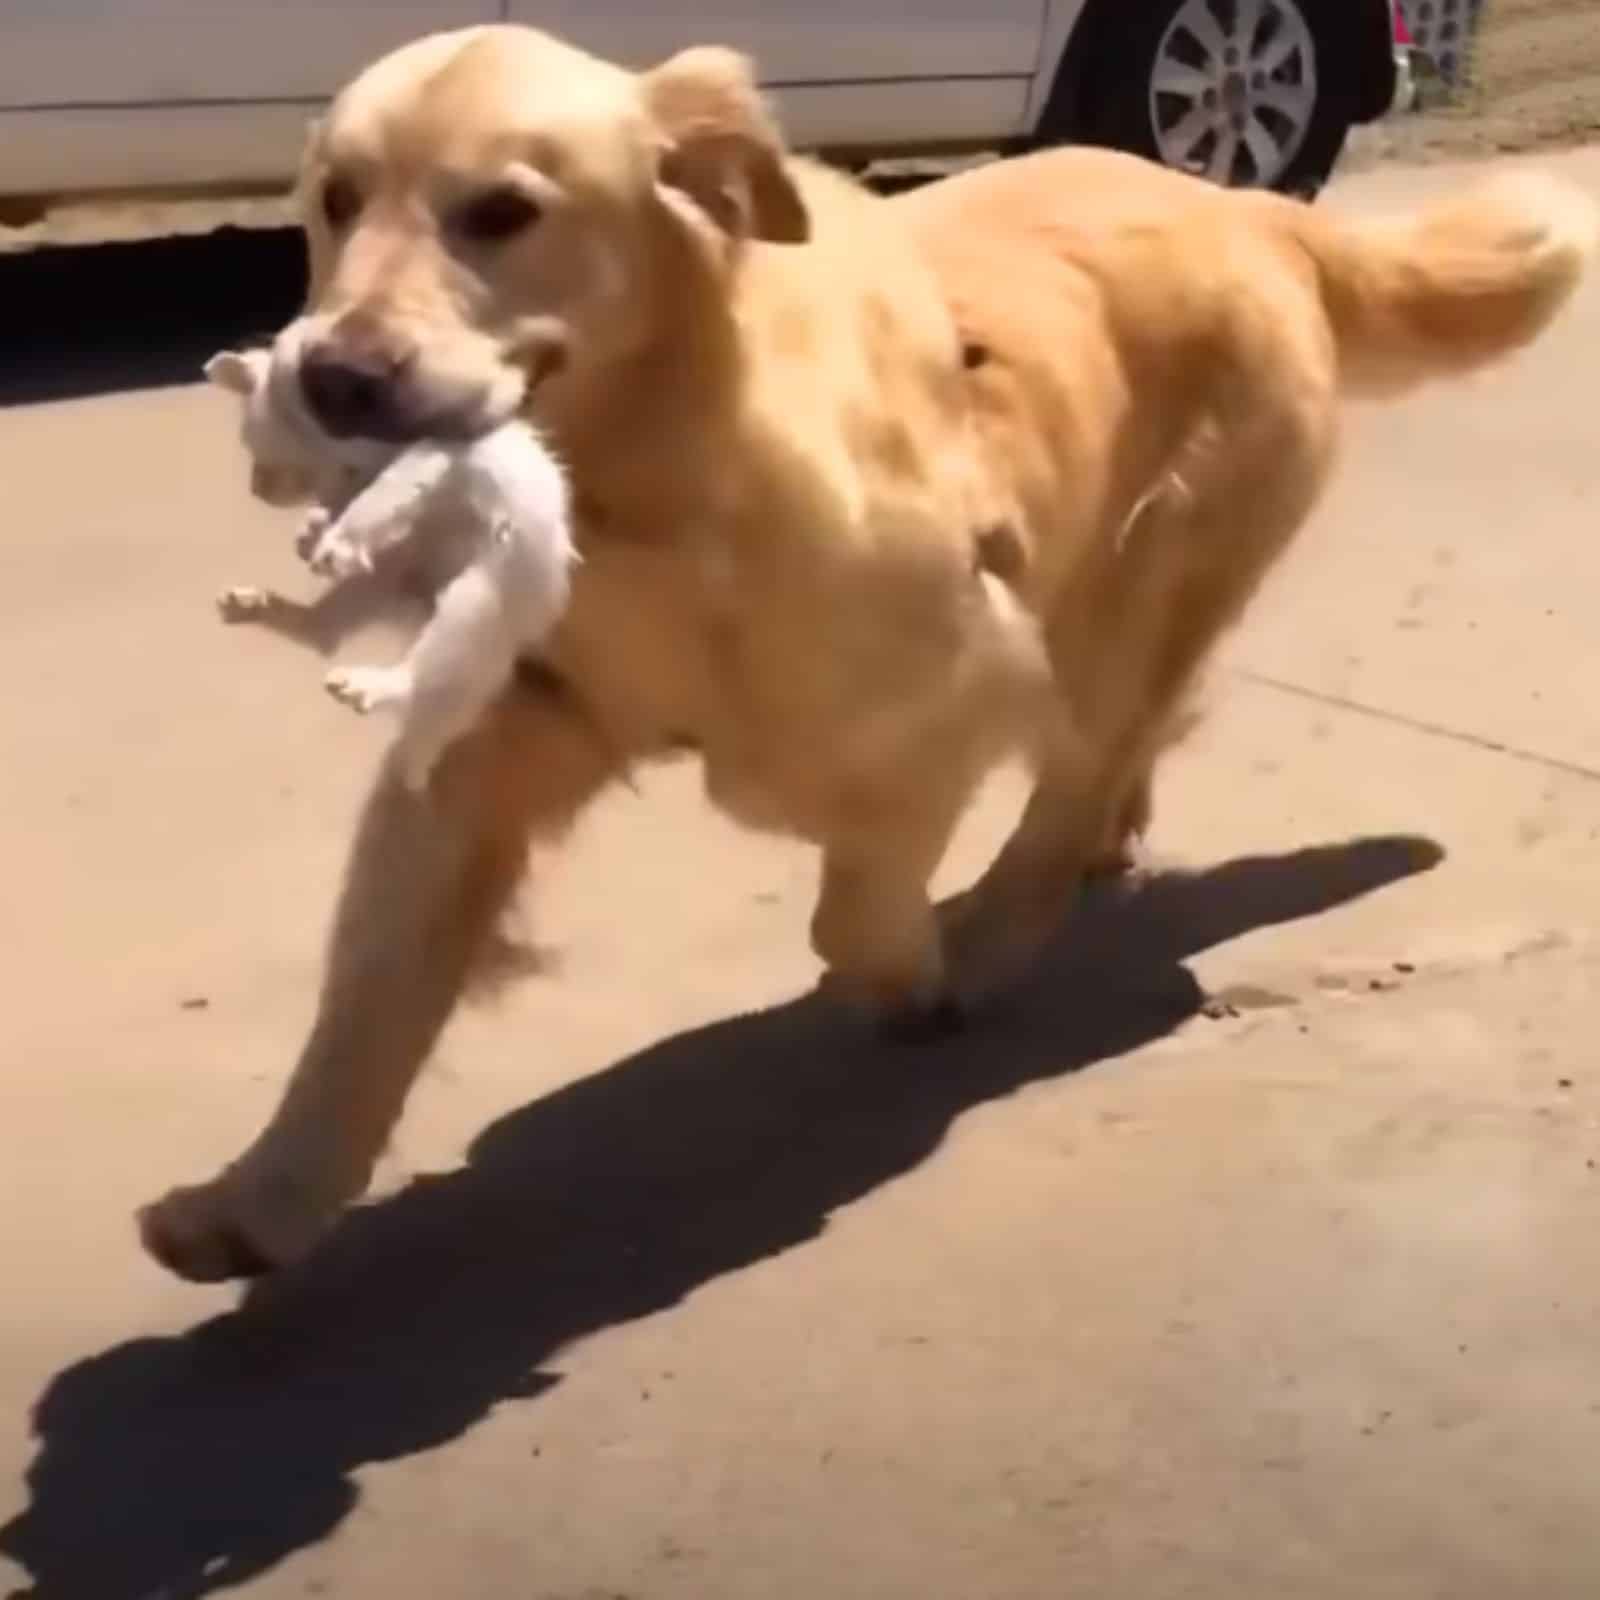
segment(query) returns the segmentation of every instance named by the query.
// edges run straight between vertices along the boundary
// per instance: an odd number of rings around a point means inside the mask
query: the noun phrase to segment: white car
[[[347,76],[390,47],[421,33],[495,19],[535,24],[618,61],[643,65],[696,41],[732,45],[753,55],[794,143],[846,155],[1073,140],[1118,145],[1227,182],[1314,192],[1329,171],[1350,126],[1385,114],[1396,92],[1392,0],[115,0],[0,0],[0,220],[64,198],[125,192],[225,190],[280,185],[291,175],[306,118]]]

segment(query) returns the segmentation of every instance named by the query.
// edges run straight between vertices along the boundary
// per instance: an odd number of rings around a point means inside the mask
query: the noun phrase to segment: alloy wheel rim
[[[1186,0],[1160,39],[1149,89],[1149,117],[1159,156],[1165,164],[1229,185],[1269,187],[1278,181],[1297,155],[1311,126],[1317,98],[1315,44],[1309,27],[1295,0]]]

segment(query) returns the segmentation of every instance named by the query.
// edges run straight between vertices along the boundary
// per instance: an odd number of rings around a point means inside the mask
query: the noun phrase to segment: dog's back
[[[1326,405],[1339,394],[1386,395],[1492,363],[1535,339],[1572,295],[1594,246],[1595,210],[1582,193],[1539,175],[1508,174],[1399,220],[1355,220],[1273,195],[1229,191],[1120,153],[1084,149],[1050,152],[982,168],[894,200],[938,273],[967,342],[991,356],[970,383],[999,472],[1036,510],[1037,582],[1049,592],[1096,540],[1119,535],[1125,519],[1207,417],[1227,413],[1241,389],[1292,406]]]

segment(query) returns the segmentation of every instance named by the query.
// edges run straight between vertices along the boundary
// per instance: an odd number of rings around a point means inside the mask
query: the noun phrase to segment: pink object
[[[1414,47],[1414,42],[1402,12],[1397,5],[1393,10],[1394,24],[1394,40],[1397,45],[1408,47]]]

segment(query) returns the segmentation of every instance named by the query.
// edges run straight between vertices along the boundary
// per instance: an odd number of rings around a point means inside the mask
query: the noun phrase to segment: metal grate
[[[1471,79],[1472,49],[1486,0],[1401,0],[1400,8],[1416,46],[1428,59],[1451,92],[1465,87]]]

